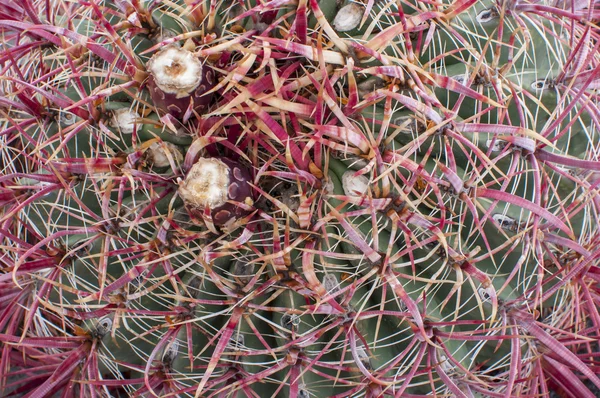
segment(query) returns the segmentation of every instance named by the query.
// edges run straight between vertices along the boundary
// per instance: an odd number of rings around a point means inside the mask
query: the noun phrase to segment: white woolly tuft
[[[328,274],[323,277],[323,285],[325,289],[329,294],[333,293],[339,289],[339,283],[335,275],[333,274]]]
[[[135,112],[125,108],[121,108],[113,111],[113,118],[112,123],[113,127],[117,128],[121,133],[126,134],[132,134],[134,130],[136,120],[139,116]]]
[[[482,23],[482,24],[490,22],[497,18],[499,15],[497,11],[493,8],[489,8],[491,9],[482,10],[476,17],[477,22]]]
[[[323,189],[327,194],[334,194],[334,191],[335,187],[333,181],[329,178],[324,182]]]
[[[163,92],[171,94],[176,94],[178,98],[186,97],[201,83],[202,77],[202,63],[192,52],[175,46],[169,46],[154,55],[147,64],[147,68],[154,78],[156,84]]]
[[[505,142],[500,140],[496,139],[492,147],[492,143],[493,141],[492,139],[488,139],[487,141],[486,139],[486,147],[489,148],[491,147],[491,151],[494,152],[498,152],[502,150],[506,144]]]
[[[166,167],[170,165],[169,156],[171,156],[173,160],[176,165],[183,163],[183,156],[181,152],[176,145],[168,142],[159,143],[155,142],[148,148],[151,157],[152,165],[158,167]]]
[[[508,229],[508,230],[512,229],[517,225],[517,221],[514,219],[508,216],[501,214],[497,213],[492,216],[493,220],[497,222],[503,229]]]
[[[355,171],[348,171],[343,174],[342,179],[342,183],[345,195],[350,196],[356,196],[367,195],[369,186],[369,181],[364,175],[356,176],[354,175]]]
[[[364,7],[355,3],[351,3],[341,8],[334,19],[333,24],[334,28],[339,32],[344,32],[352,30],[358,26],[363,16],[365,11]]]

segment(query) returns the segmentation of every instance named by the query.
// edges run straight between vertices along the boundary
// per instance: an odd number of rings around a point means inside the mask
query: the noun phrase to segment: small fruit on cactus
[[[600,322],[600,159],[600,0],[296,0],[182,0],[158,1],[122,0],[0,0],[0,299],[0,397],[247,397],[334,398],[427,397],[598,397]]]
[[[154,106],[180,119],[190,111],[194,111],[201,115],[208,107],[211,97],[205,93],[214,86],[214,74],[210,68],[204,65],[192,52],[176,46],[168,46],[155,54],[147,63],[147,69],[150,74],[148,85]]]
[[[333,25],[335,29],[339,32],[345,32],[350,31],[356,28],[359,24],[364,15],[365,11],[364,6],[356,3],[350,3],[340,9],[333,21]]]
[[[226,158],[200,158],[191,168],[179,187],[178,193],[192,212],[199,210],[205,212],[209,210],[214,225],[225,225],[248,213],[234,202],[239,202],[247,204],[252,204],[250,182],[251,178],[249,172],[237,162]]]

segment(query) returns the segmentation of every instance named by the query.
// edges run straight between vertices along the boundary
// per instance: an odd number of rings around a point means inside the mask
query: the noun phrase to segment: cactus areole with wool
[[[595,0],[168,0],[0,0],[0,397],[378,398],[382,397],[535,398],[592,398],[600,396],[600,135],[600,2]]]

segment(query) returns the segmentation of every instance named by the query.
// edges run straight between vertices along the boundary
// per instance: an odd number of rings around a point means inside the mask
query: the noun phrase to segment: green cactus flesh
[[[595,397],[599,391],[600,285],[600,112],[597,104],[600,72],[600,3],[592,0],[444,0],[435,2],[408,0],[179,0],[161,1],[119,0],[0,1],[0,397],[51,397]],[[191,172],[202,158],[214,158]]]

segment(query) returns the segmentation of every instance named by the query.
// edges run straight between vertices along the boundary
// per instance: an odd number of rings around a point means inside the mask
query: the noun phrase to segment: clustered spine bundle
[[[597,92],[600,79],[600,4],[592,0],[444,0],[439,2],[380,0],[102,0],[0,1],[0,372],[1,397],[426,397],[595,397],[599,394],[600,280],[600,115]]]

